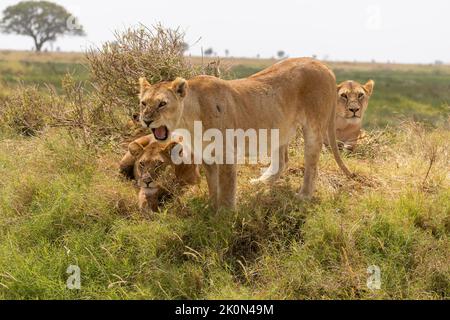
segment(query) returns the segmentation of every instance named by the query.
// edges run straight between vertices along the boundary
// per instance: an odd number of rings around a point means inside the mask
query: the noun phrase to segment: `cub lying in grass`
[[[174,181],[169,181],[170,186],[176,188],[187,185],[194,185],[200,183],[200,175],[198,166],[193,164],[184,164],[176,165],[172,162],[170,154],[172,150],[177,144],[176,142],[171,142],[167,144],[162,144],[156,141],[152,134],[135,140],[129,144],[127,152],[120,162],[120,170],[122,174],[131,179],[136,180],[137,184],[140,189],[139,194],[139,206],[142,211],[158,211],[159,206],[162,201],[171,195],[171,191],[159,181],[169,165],[174,171],[175,175]]]

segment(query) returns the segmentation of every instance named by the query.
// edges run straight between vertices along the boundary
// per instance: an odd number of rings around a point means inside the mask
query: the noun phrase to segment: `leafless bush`
[[[66,75],[62,82],[63,93],[59,94],[51,87],[41,88],[30,86],[20,86],[12,90],[5,98],[0,100],[0,129],[5,129],[26,136],[35,136],[47,128],[56,127],[65,128],[74,138],[79,139],[86,145],[90,147],[114,140],[118,141],[130,134],[126,115],[122,109],[109,109],[99,101],[97,95],[87,92],[82,84],[75,82],[71,75]]]
[[[424,124],[416,122],[406,122],[401,125],[403,131],[405,131],[410,142],[410,148],[409,152],[420,154],[426,162],[426,172],[424,173],[424,177],[422,181],[422,187],[427,189],[427,181],[433,168],[441,159],[445,162],[447,161],[447,155],[449,147],[449,143],[444,139],[440,129],[435,129],[430,132],[427,129]]]
[[[361,159],[373,159],[377,157],[387,156],[389,152],[388,146],[392,141],[395,135],[392,129],[386,128],[381,130],[375,130],[368,132],[364,131],[358,138],[358,143],[354,151],[348,154],[349,156],[354,157]]]
[[[144,76],[152,83],[173,79],[179,76],[189,78],[199,74],[209,74],[220,77],[219,61],[210,61],[207,65],[193,66],[183,56],[186,46],[183,32],[158,26],[149,28],[143,26],[115,33],[115,41],[105,43],[102,47],[90,49],[86,54],[91,76],[92,83],[76,83],[71,75],[67,75],[62,82],[63,94],[58,94],[53,88],[21,87],[14,89],[12,94],[0,102],[0,126],[8,127],[22,135],[34,135],[47,127],[63,127],[90,147],[104,142],[124,140],[139,133],[135,123],[131,119],[137,110],[138,78]],[[93,86],[94,90],[85,90]]]
[[[196,74],[195,70],[186,60],[183,55],[185,49],[184,34],[178,30],[171,30],[158,25],[151,28],[142,26],[138,28],[131,28],[122,33],[115,32],[115,41],[104,43],[101,48],[92,48],[87,53],[88,64],[94,86],[102,102],[113,107],[122,107],[131,115],[137,107],[136,96],[138,92],[137,78],[144,76],[152,83],[167,80],[172,80],[178,76],[189,78]]]
[[[50,125],[58,127],[67,127],[70,133],[82,139],[85,144],[89,147],[99,144],[103,141],[117,140],[127,135],[127,125],[126,116],[121,109],[113,109],[100,102],[97,95],[87,92],[83,85],[74,81],[74,80],[69,74],[61,81],[64,92],[62,95],[51,94],[59,101],[59,105],[64,107],[58,109],[59,112],[53,113]]]
[[[12,91],[9,95],[0,100],[0,126],[9,128],[19,134],[27,136],[34,136],[45,127],[49,120],[50,114],[48,112],[54,108],[55,101],[49,96],[40,94],[38,88],[34,86],[30,86],[26,87],[21,85],[17,89]]]
[[[144,75],[150,83],[156,83],[162,81],[169,81],[179,77],[190,78],[196,75],[203,74],[213,75],[217,77],[221,77],[220,60],[212,61],[205,65],[193,66],[184,56],[186,45],[183,32],[178,29],[168,29],[159,24],[152,27],[141,26],[137,28],[129,28],[124,32],[116,32],[114,41],[106,42],[99,48],[91,48],[86,55],[93,85],[102,103],[112,108],[122,108],[131,117],[137,110],[138,79]]]

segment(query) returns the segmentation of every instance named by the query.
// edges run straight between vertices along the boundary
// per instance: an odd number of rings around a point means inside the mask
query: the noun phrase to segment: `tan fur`
[[[174,181],[178,186],[193,185],[200,183],[200,175],[198,166],[184,164],[176,165],[171,161],[170,152],[177,143],[159,144],[152,135],[148,135],[135,140],[129,144],[128,151],[122,159],[120,163],[121,172],[131,178],[136,180],[140,189],[138,198],[141,210],[146,211],[157,211],[159,203],[162,197],[169,195],[167,190],[164,189],[158,182],[160,172],[170,165],[175,173],[176,181]]]
[[[336,111],[336,136],[339,143],[341,145],[348,150],[354,150],[362,133],[362,126],[363,118],[368,106],[369,100],[373,92],[374,86],[374,80],[369,80],[364,86],[355,81],[347,81],[343,82],[337,86],[338,98],[338,102]]]
[[[334,122],[336,103],[336,83],[334,73],[320,62],[305,58],[284,60],[246,79],[227,81],[208,76],[198,76],[188,81],[179,78],[172,82],[163,82],[151,86],[144,78],[140,79],[141,118],[143,125],[153,129],[165,126],[172,132],[180,127],[193,133],[193,121],[201,121],[204,129],[216,128],[225,133],[226,128],[243,129],[279,129],[280,138],[279,163],[280,170],[275,174],[263,176],[263,181],[272,181],[279,177],[285,166],[288,143],[295,136],[297,127],[302,127],[305,138],[305,171],[304,182],[299,194],[301,199],[309,199],[313,194],[318,162],[322,145],[324,132],[328,132],[330,142],[335,140]],[[211,201],[214,207],[235,207],[236,183],[236,165],[217,165],[204,165],[206,173]],[[347,175],[352,175],[341,160],[336,143],[331,143],[332,150],[338,164]]]

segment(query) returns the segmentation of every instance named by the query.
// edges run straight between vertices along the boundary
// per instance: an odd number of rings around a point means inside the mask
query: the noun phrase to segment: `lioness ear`
[[[337,92],[339,92],[339,91],[342,87],[344,83],[343,81],[342,83],[338,84],[337,87]]]
[[[187,86],[188,88],[187,82],[185,79],[178,77],[172,83],[172,88],[176,94],[183,98],[186,96],[187,92]]]
[[[133,157],[138,157],[143,153],[144,149],[144,147],[140,144],[138,142],[134,141],[135,142],[130,143],[128,147],[129,151]]]
[[[368,95],[370,96],[372,95],[375,83],[373,80],[370,80],[363,86]]]
[[[140,79],[139,77],[139,81],[140,89],[141,93],[145,91],[147,89],[151,87],[151,85],[147,80],[145,77],[141,77]]]

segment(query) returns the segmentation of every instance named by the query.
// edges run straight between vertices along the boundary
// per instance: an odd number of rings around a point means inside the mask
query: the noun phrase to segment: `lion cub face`
[[[357,123],[361,122],[368,105],[371,96],[373,91],[374,85],[374,80],[369,80],[365,85],[361,85],[361,84],[355,81],[346,81],[339,84],[337,89],[338,93],[338,103],[336,112],[338,117],[344,118],[348,122],[352,122]]]
[[[163,82],[152,85],[144,78],[139,78],[140,88],[140,120],[144,128],[150,128],[157,141],[166,142],[170,139],[172,131],[176,129],[182,115],[184,106],[183,101],[187,92],[187,84],[186,80],[179,78],[172,82]]]
[[[155,141],[153,141],[145,146],[138,141],[135,141],[129,144],[129,150],[128,154],[134,159],[133,164],[133,172],[132,176],[136,180],[137,184],[140,189],[138,197],[139,206],[142,211],[157,211],[160,203],[169,193],[157,182],[168,165],[161,153],[164,148]]]
[[[129,144],[129,152],[135,159],[133,170],[134,176],[140,188],[152,188],[157,187],[156,182],[168,165],[169,164],[161,153],[164,151],[164,147],[156,142],[151,143],[145,146],[135,141]]]
[[[200,175],[198,166],[193,164],[185,164],[175,165],[171,159],[171,153],[175,146],[180,145],[175,142],[167,144],[161,144],[151,135],[137,139],[129,144],[127,153],[122,159],[120,163],[121,172],[129,178],[136,180],[137,184],[140,188],[139,197],[139,205],[142,210],[158,211],[158,206],[163,199],[170,196],[169,190],[160,183],[161,178],[169,166],[174,170],[175,176],[175,180],[169,183],[173,186],[194,185],[200,182]]]

